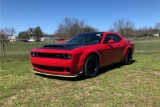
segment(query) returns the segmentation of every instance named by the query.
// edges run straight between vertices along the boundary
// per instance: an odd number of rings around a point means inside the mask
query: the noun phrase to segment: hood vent
[[[44,47],[65,47],[65,45],[60,45],[56,44],[58,45],[44,45]]]

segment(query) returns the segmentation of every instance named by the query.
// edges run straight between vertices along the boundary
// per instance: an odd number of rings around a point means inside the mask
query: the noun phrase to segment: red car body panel
[[[48,74],[52,74],[56,76],[69,76],[74,77],[78,75],[83,72],[83,66],[87,57],[92,54],[94,54],[98,57],[99,61],[99,66],[101,67],[115,63],[124,61],[127,52],[130,48],[134,53],[134,43],[131,41],[127,40],[120,35],[112,32],[105,32],[101,33],[103,34],[101,41],[99,43],[81,46],[79,46],[73,49],[69,49],[49,48],[41,48],[33,49],[31,52],[30,60],[33,66],[34,71],[38,72],[36,73]],[[104,43],[105,39],[109,34],[113,34],[117,35],[120,39],[120,41],[119,42],[109,43],[106,44]],[[69,55],[68,54],[72,56],[72,58],[70,59],[56,58],[61,56],[65,54]],[[36,57],[33,55],[31,54],[42,54],[43,57],[42,57],[38,55]],[[43,55],[44,53],[44,57]]]

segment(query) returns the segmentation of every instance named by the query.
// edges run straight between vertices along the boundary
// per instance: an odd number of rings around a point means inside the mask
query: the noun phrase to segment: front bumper
[[[75,75],[79,74],[81,72],[82,68],[82,63],[79,63],[79,61],[80,55],[78,54],[76,54],[71,57],[73,58],[69,60],[58,58],[52,58],[36,57],[32,57],[31,55],[30,59],[32,66],[33,64],[33,69],[36,71],[38,71],[38,73],[48,74],[60,76],[63,75],[61,76],[67,75],[68,77],[73,76],[71,77],[76,77]]]
[[[47,51],[47,52],[50,50],[39,50],[39,53],[41,53],[41,54],[37,54],[37,56],[30,56],[30,60],[33,67],[34,72],[41,74],[48,75],[64,77],[77,77],[77,75],[79,75],[83,67],[82,62],[79,62],[79,60],[81,55],[80,53],[76,54],[72,54],[72,58],[70,59],[65,59],[57,57],[60,55],[59,53],[55,54],[57,52],[54,52],[53,56],[50,51],[50,54],[46,54],[41,52],[42,51]],[[66,53],[68,52],[63,52]]]

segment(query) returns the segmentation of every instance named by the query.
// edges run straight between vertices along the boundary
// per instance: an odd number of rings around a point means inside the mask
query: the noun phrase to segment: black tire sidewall
[[[132,63],[132,51],[130,50],[128,50],[125,58],[125,64],[131,64]],[[128,60],[128,57],[130,57],[129,55],[131,54],[131,55],[131,60]]]
[[[99,66],[99,62],[97,56],[93,55],[90,55],[90,57],[89,55],[85,61],[84,68],[84,74],[87,78],[91,78],[96,76],[98,72]],[[92,73],[91,73],[88,71],[89,61],[92,59],[94,58],[97,64],[96,65],[96,70]]]

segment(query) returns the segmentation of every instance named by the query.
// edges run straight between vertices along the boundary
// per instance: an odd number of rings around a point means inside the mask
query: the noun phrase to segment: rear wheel
[[[93,55],[91,55],[88,57],[87,58],[84,65],[84,73],[86,77],[91,78],[96,76],[98,72],[99,66],[99,62],[97,56]]]
[[[128,50],[126,55],[125,59],[124,63],[125,61],[125,64],[131,64],[133,60],[132,59],[132,50]]]

